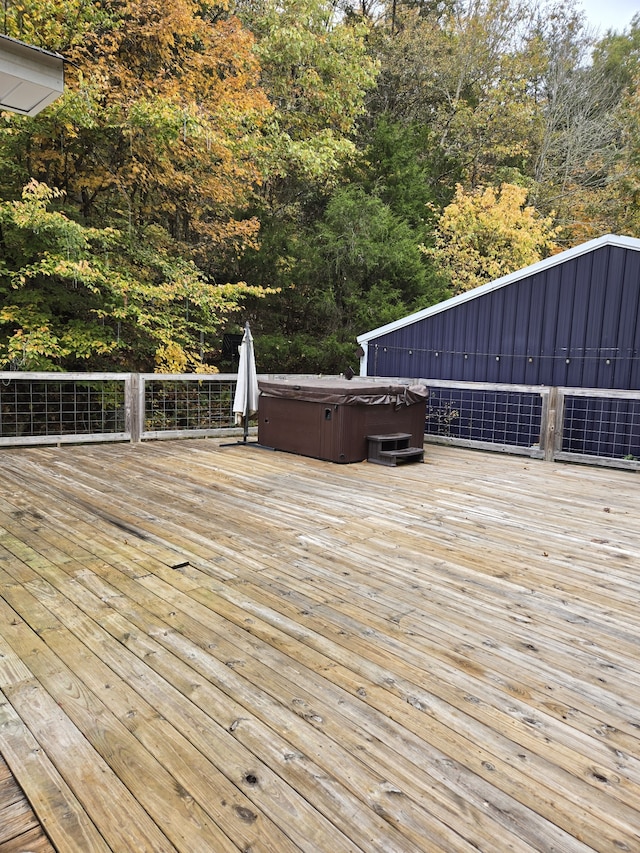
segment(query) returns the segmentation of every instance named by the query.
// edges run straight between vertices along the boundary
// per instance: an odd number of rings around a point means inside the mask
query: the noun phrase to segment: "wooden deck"
[[[0,455],[0,750],[58,853],[169,851],[307,851],[311,853],[435,851],[537,852],[640,851],[640,479],[630,472],[563,465],[443,447],[427,447],[426,463],[392,469],[364,463],[344,466],[212,440],[4,450]]]
[[[3,758],[0,754],[0,853],[54,853],[54,849],[49,842],[37,818]]]

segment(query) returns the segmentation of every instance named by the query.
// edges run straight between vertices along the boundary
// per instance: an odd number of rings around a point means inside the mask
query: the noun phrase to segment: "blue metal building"
[[[373,376],[418,377],[441,380],[640,390],[640,239],[608,235],[573,248],[504,277],[357,337],[363,351],[360,374]]]

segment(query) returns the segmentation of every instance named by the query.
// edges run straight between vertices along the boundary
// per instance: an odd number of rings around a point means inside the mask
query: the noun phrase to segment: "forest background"
[[[606,232],[640,237],[640,14],[625,31],[595,39],[573,3],[511,0],[361,0],[359,5],[321,0],[8,0],[4,15],[4,33],[66,57],[66,94],[34,119],[0,112],[0,369],[208,371],[233,368],[222,340],[249,319],[255,337],[259,371],[337,373],[357,364],[356,335]]]

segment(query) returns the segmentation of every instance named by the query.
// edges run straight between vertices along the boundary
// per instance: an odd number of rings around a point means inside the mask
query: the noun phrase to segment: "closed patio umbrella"
[[[242,342],[238,349],[239,353],[239,359],[238,376],[233,408],[236,424],[244,426],[244,441],[247,442],[249,417],[258,411],[258,398],[259,394],[253,340],[248,322],[246,322]]]

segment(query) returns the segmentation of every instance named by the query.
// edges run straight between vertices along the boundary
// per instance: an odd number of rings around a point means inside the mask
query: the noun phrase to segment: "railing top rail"
[[[184,380],[191,381],[206,380],[233,381],[237,380],[237,372],[232,373],[180,373],[176,374],[144,373],[139,374],[142,379],[146,381],[175,381]],[[320,374],[296,374],[274,373],[257,373],[258,379],[269,380],[285,379],[286,378],[299,379],[314,378],[320,376]]]
[[[422,377],[405,377],[397,378],[393,377],[386,381],[391,381],[415,383],[436,387],[476,390],[512,391],[514,392],[548,394],[551,386],[480,382],[453,380],[433,379]],[[568,386],[558,386],[557,389],[560,394],[567,396],[574,396],[631,399],[640,399],[640,389],[633,390],[588,388]]]
[[[86,372],[38,371],[0,371],[0,381],[14,380],[33,381],[93,381],[126,380],[136,374],[128,372]],[[182,380],[191,381],[205,380],[232,381],[237,380],[237,372],[231,373],[142,373],[138,374],[143,380],[178,381]],[[261,379],[270,380],[289,378],[313,378],[321,374],[260,373],[257,378]]]
[[[131,373],[97,372],[59,372],[55,371],[43,372],[11,371],[0,371],[0,381],[4,382],[11,380],[52,381],[93,381],[126,380],[132,375]]]
[[[424,378],[417,378],[409,381],[434,387],[454,388],[468,390],[509,391],[519,393],[531,393],[544,395],[549,393],[549,386],[500,383],[476,382],[452,380],[443,380]]]
[[[177,373],[173,374],[169,373],[140,373],[140,378],[146,381],[212,381],[235,381],[237,378],[237,373]]]
[[[558,392],[565,396],[596,397],[615,399],[640,399],[640,390],[601,389],[568,387],[558,387]]]

